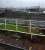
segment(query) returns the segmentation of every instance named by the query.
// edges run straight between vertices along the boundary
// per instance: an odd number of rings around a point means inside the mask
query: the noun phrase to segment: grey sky
[[[0,7],[18,7],[16,8],[23,7],[29,7],[36,6],[45,7],[45,0],[0,0]]]

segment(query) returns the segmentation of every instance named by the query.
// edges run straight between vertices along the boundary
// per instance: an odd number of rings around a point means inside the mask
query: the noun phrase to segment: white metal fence
[[[0,18],[0,29],[6,29],[4,30],[8,29],[7,26],[8,28],[10,23],[10,26],[16,27],[15,28],[17,31],[18,29],[18,26],[21,26],[19,28],[22,27],[22,28],[27,27],[29,27],[31,33],[31,20],[27,20],[21,19],[10,19],[4,18]],[[9,29],[12,30],[13,30],[13,28]],[[13,25],[14,25],[15,26],[13,26]],[[24,30],[24,32],[25,32],[25,31]],[[26,32],[27,32],[27,31],[26,30]]]
[[[33,26],[35,30],[36,26],[37,28],[41,28],[38,26],[42,26],[40,27],[45,26],[45,21],[41,21],[33,20],[28,20],[20,19],[16,19],[12,18],[14,19],[4,18],[0,18],[0,29],[8,30],[11,31],[24,32],[31,34],[31,38],[33,34],[34,36],[33,32],[36,32],[36,30],[32,31]],[[38,35],[40,34],[36,34],[34,35]]]
[[[23,27],[21,28],[26,27],[31,31],[28,32],[31,32],[32,27],[35,26],[33,27],[38,27],[39,29],[39,25],[41,27],[45,27],[45,21],[41,21],[33,20],[28,20],[20,19],[16,19],[12,18],[14,19],[4,18],[0,18],[0,29],[6,29],[4,30],[8,29],[7,26],[8,28],[10,24],[10,28],[11,26],[15,27],[16,30],[18,30],[18,27],[19,25]],[[13,30],[13,28],[9,29],[12,30]]]

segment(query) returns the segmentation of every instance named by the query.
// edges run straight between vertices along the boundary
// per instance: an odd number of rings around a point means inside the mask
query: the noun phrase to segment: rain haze
[[[0,0],[0,7],[9,7],[20,8],[29,7],[36,6],[40,6],[41,8],[45,8],[45,0]]]

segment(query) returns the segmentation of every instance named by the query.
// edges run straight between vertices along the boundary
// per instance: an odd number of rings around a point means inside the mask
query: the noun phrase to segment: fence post
[[[18,20],[16,18],[16,32],[18,28]]]
[[[33,35],[32,34],[32,24],[30,19],[30,30],[31,38],[31,40]]]
[[[6,29],[6,17],[5,19],[5,31]]]
[[[31,32],[31,19],[30,21],[30,34]]]

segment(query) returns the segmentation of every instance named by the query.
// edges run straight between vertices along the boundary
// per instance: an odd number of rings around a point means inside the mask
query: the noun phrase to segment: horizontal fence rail
[[[0,29],[5,30],[13,31],[17,32],[21,32],[29,34],[31,34],[31,36],[33,35],[39,35],[43,32],[39,32],[39,29],[45,28],[45,21],[43,21],[31,20],[20,19],[16,19],[12,18],[11,19],[5,18],[0,18]],[[37,34],[35,34],[35,33],[36,33]],[[42,36],[42,35],[41,34],[41,36]]]

